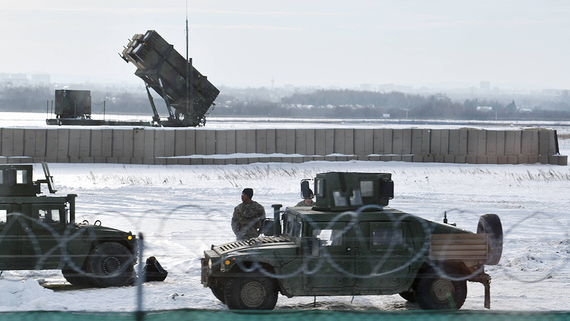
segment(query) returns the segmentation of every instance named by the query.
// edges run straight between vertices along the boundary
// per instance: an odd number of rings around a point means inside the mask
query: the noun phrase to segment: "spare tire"
[[[485,263],[489,265],[495,265],[499,263],[502,254],[503,246],[503,231],[501,222],[499,216],[495,214],[485,214],[480,217],[477,228],[477,233],[486,233],[489,235],[488,242],[488,258]]]

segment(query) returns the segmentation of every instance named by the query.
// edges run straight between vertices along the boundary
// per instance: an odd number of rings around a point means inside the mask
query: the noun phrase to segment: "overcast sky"
[[[489,81],[492,87],[545,88],[570,89],[570,0],[541,0],[427,0],[423,1],[349,0],[189,0],[190,55],[194,60],[195,67],[215,85],[270,87],[273,78],[276,87],[291,84],[299,86],[357,86],[362,83],[441,87],[478,87],[481,81]],[[74,75],[93,82],[143,82],[134,74],[135,66],[124,62],[118,55],[133,35],[153,28],[185,56],[186,0],[101,0],[93,1],[71,0],[0,0],[0,25],[2,32],[0,51],[0,73],[49,73],[56,82],[61,75]]]

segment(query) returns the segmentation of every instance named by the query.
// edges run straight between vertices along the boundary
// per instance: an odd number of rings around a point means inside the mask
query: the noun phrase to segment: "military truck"
[[[42,163],[46,179],[33,181],[33,165],[23,164],[0,165],[0,270],[33,270],[60,269],[67,280],[74,285],[106,287],[127,285],[132,282],[135,259],[135,248],[136,238],[132,233],[101,226],[99,219],[92,224],[86,221],[76,223],[75,208],[76,194],[69,194],[65,196],[48,196],[41,193],[41,185],[46,184],[51,194],[57,193],[47,163]]]
[[[206,250],[202,259],[201,283],[210,288],[214,295],[231,309],[266,310],[275,308],[278,292],[288,297],[301,296],[399,295],[408,301],[415,302],[423,309],[460,309],[467,297],[467,281],[483,283],[485,291],[485,307],[490,309],[490,276],[485,273],[485,265],[497,265],[502,254],[503,236],[500,218],[493,213],[480,216],[476,233],[461,229],[452,224],[435,222],[388,207],[388,201],[394,197],[394,184],[389,173],[364,173],[331,172],[317,174],[314,183],[315,207],[289,207],[282,211],[280,204],[273,205],[274,210],[273,231],[253,239],[212,246],[210,250]],[[307,181],[302,191],[309,195]]]

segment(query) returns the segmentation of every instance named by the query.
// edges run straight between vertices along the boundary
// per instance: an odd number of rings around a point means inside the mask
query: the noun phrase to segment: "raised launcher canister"
[[[148,96],[154,115],[153,120],[162,126],[175,127],[199,126],[205,124],[205,117],[212,107],[214,102],[220,91],[207,80],[208,79],[192,66],[192,58],[188,61],[184,58],[154,30],[149,30],[144,34],[135,34],[123,51],[121,56],[125,61],[133,63],[137,68],[135,74],[145,82]],[[166,119],[160,118],[150,92],[149,87],[164,99],[170,116]]]

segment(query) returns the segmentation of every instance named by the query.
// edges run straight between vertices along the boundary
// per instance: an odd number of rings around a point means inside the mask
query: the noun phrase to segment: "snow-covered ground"
[[[321,161],[299,164],[258,163],[249,165],[199,166],[184,165],[165,166],[102,164],[49,164],[59,194],[77,193],[77,220],[102,221],[103,225],[145,234],[145,257],[154,255],[170,273],[164,282],[144,284],[144,310],[157,310],[191,308],[219,310],[228,309],[200,284],[200,256],[212,245],[234,240],[230,225],[233,207],[239,203],[243,187],[251,187],[256,191],[253,199],[265,206],[267,213],[272,213],[271,204],[293,205],[300,200],[299,192],[301,179],[314,177],[317,172],[336,171],[390,172],[395,183],[395,198],[390,202],[391,207],[440,222],[446,211],[450,222],[475,232],[479,216],[486,213],[497,213],[501,218],[505,234],[503,255],[499,265],[486,267],[492,277],[491,304],[493,310],[522,311],[570,311],[567,301],[570,296],[570,170],[569,166],[533,165],[487,165],[391,162],[327,162]],[[74,311],[134,311],[136,307],[136,287],[80,289],[69,290],[60,271],[45,271],[4,271],[0,279],[0,311],[47,310]],[[316,309],[383,310],[391,311],[420,309],[415,305],[407,303],[397,296],[318,297]],[[469,282],[467,299],[462,310],[483,310],[484,286]],[[276,310],[313,309],[313,297],[288,298],[279,296]],[[561,155],[570,155],[570,140],[560,140]],[[42,167],[35,164],[34,179],[43,179]]]

